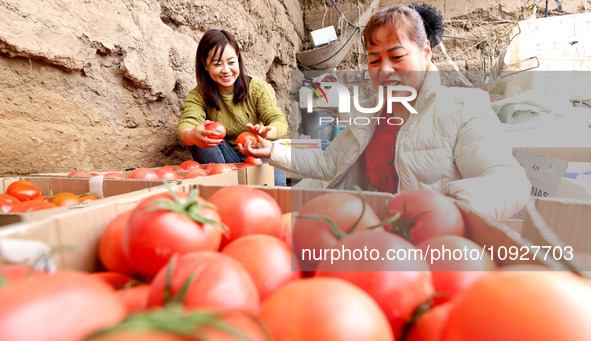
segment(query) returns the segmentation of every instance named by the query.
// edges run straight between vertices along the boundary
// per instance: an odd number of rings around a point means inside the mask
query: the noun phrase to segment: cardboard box
[[[71,249],[56,253],[53,258],[59,269],[69,269],[91,271],[98,268],[98,244],[104,230],[110,221],[119,214],[134,208],[144,199],[155,194],[165,192],[165,187],[154,187],[150,192],[145,190],[117,197],[116,200],[107,200],[88,206],[83,209],[72,209],[60,210],[59,214],[46,215],[40,219],[32,220],[10,225],[0,229],[0,240],[11,239],[19,239],[39,241],[45,243],[52,248],[59,247],[67,247]]]
[[[58,254],[55,259],[58,268],[84,270],[91,271],[97,268],[97,249],[102,233],[110,221],[119,214],[135,207],[140,201],[153,194],[163,192],[164,188],[159,187],[150,193],[130,194],[123,199],[113,200],[88,207],[84,210],[72,210],[64,214],[49,216],[39,220],[14,224],[0,230],[0,240],[13,239],[24,239],[42,241],[52,247],[68,245],[74,245],[79,248]],[[478,214],[465,205],[459,205],[467,226],[467,236],[481,246],[510,247],[520,247],[524,245],[529,245],[527,241],[521,239],[517,233]],[[258,188],[274,197],[278,202],[283,212],[299,211],[306,202],[317,196],[332,191],[328,190],[294,190],[290,188],[258,186]],[[377,214],[381,216],[385,213],[385,202],[391,198],[392,194],[369,192],[365,192],[365,196],[368,203],[375,209]],[[207,198],[224,186],[195,184],[184,184],[174,187],[178,190],[189,191],[196,188],[200,190],[200,196]],[[558,268],[562,268],[560,264],[553,262],[547,262],[548,265]]]
[[[243,169],[241,168],[231,176],[220,177],[219,174],[211,177],[213,177],[206,180],[206,177],[196,178],[198,183],[211,184],[225,184],[229,185],[234,184],[273,186],[274,182],[273,167],[265,163],[262,165],[250,166]],[[75,178],[73,177],[68,177],[68,173],[39,173],[31,175],[35,177],[39,176],[46,177],[62,177]],[[177,170],[176,172],[180,177],[185,175],[189,172],[185,170]],[[117,171],[127,177],[132,171]],[[195,179],[180,179],[174,181],[189,181],[193,183]],[[96,172],[98,175],[103,175],[111,172]],[[138,181],[138,179],[118,179],[119,181],[132,180]],[[141,180],[144,181],[152,181],[161,182],[160,180]],[[151,168],[156,170],[160,168]]]
[[[62,192],[70,192],[78,195],[91,192],[101,199],[77,205],[65,207],[61,207],[27,213],[0,213],[0,227],[6,225],[23,221],[27,221],[39,219],[49,215],[60,214],[72,209],[79,210],[114,197],[134,192],[149,193],[152,189],[164,186],[162,180],[118,179],[106,179],[101,176],[89,178],[65,177],[52,177],[29,176],[23,177],[0,178],[0,193],[4,193],[7,187],[13,182],[20,180],[24,180],[29,181],[36,185],[41,191],[42,195],[47,196]],[[173,186],[183,184],[226,184],[230,185],[239,183],[238,178],[239,172],[230,172],[221,174],[191,179],[168,181]],[[251,171],[253,181],[258,179],[262,182],[257,171]],[[271,174],[271,180],[273,180],[272,172]]]
[[[248,185],[263,186],[275,186],[274,173],[274,167],[270,166],[267,162],[263,164],[259,165],[240,168],[237,171],[238,180],[238,184]]]
[[[509,45],[500,57],[495,70],[500,76],[489,87],[489,91],[492,101],[514,96],[523,92],[531,90],[545,96],[551,96],[557,93],[561,93],[572,100],[586,100],[591,99],[591,94],[588,87],[591,67],[591,60],[585,51],[591,46],[591,39],[587,33],[591,25],[591,13],[578,13],[576,14],[546,17],[520,21],[511,29]]]
[[[561,197],[575,197],[581,195],[581,189],[570,190],[572,183],[562,180],[566,177],[571,178],[580,178],[585,176],[591,167],[591,148],[533,148],[523,149],[519,148],[515,150],[515,157],[519,163],[523,166],[532,185],[531,195],[537,197],[551,197],[559,195]],[[588,182],[588,180],[581,179],[576,181],[583,181]]]
[[[591,252],[591,230],[588,225],[591,221],[591,202],[571,199],[553,198],[537,198],[529,202],[525,209],[525,213],[522,236],[535,245],[542,245],[556,247],[564,251],[566,247],[572,247],[574,254],[574,258],[569,260],[564,257],[559,261],[570,270],[579,272],[587,277],[591,277],[589,272],[580,272],[591,270],[583,265],[576,257],[578,252]]]

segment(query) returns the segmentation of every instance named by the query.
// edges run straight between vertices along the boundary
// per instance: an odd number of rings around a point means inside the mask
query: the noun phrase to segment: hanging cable
[[[341,16],[350,26],[355,28],[359,28],[359,26],[351,22],[346,18],[337,5],[335,0],[332,0],[333,5],[338,12]]]
[[[470,87],[474,86],[463,74],[459,69],[459,68],[455,62],[451,59],[447,53],[443,43],[437,44],[439,45],[441,49],[447,60],[449,64],[451,64],[454,69],[458,74],[460,79],[465,85]]]

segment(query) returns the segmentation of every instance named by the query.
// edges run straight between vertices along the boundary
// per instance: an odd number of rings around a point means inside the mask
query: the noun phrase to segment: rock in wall
[[[223,28],[233,32],[242,48],[248,73],[267,81],[274,89],[279,105],[287,116],[290,112],[289,73],[296,68],[295,54],[304,38],[303,15],[298,0],[127,0],[111,2],[96,0],[0,0],[0,93],[0,175],[52,172],[123,170],[139,167],[155,167],[167,164],[178,164],[191,156],[176,134],[176,125],[185,96],[195,85],[195,54],[197,43],[205,31],[215,28]]]

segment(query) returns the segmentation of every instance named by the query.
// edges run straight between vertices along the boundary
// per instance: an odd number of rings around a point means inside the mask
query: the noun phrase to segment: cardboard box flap
[[[482,247],[486,249],[493,246],[495,251],[502,246],[508,248],[517,247],[520,251],[522,247],[530,247],[532,244],[520,236],[517,232],[506,226],[497,223],[492,220],[477,213],[465,203],[457,202],[466,224],[466,237],[475,242]],[[525,258],[513,261],[508,258],[504,261],[499,262],[503,265],[507,265],[515,263],[520,263],[544,265],[556,269],[567,270],[562,264],[553,260],[533,259],[533,257],[523,257]],[[493,257],[498,260],[498,254]]]
[[[584,201],[568,199],[558,199],[538,198],[531,201],[526,205],[522,236],[534,245],[543,246],[556,246],[563,250],[563,255],[566,247],[572,247],[574,253],[579,252],[591,252],[591,231],[590,227],[591,215],[591,203]],[[563,256],[560,261],[571,271],[578,271],[589,270],[575,258],[568,260]]]
[[[543,147],[516,148],[515,153],[519,150],[524,150],[547,156],[552,157],[566,161],[581,162],[591,162],[591,144],[586,147],[553,147],[549,148]]]

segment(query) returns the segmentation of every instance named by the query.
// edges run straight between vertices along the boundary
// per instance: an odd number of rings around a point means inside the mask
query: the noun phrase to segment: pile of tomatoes
[[[167,180],[188,179],[231,172],[236,169],[263,164],[261,159],[248,156],[242,164],[224,163],[210,163],[202,167],[197,161],[185,161],[176,167],[168,165],[163,166],[158,169],[144,168],[138,168],[126,176],[122,173],[116,172],[106,173],[102,175],[106,178],[133,179],[158,180]],[[89,177],[98,176],[98,173],[91,173],[84,171],[75,171],[68,174],[71,177]]]
[[[98,199],[93,193],[87,193],[78,195],[70,192],[62,192],[45,196],[42,195],[40,189],[30,181],[20,180],[11,183],[7,188],[5,194],[0,194],[0,212],[5,213],[25,213],[63,206],[68,206]]]
[[[412,190],[399,194],[387,203],[387,215],[381,218],[361,195],[342,192],[325,193],[310,200],[297,212],[283,213],[275,199],[265,192],[252,187],[236,185],[223,187],[206,200],[196,192],[189,193],[172,190],[146,198],[132,210],[118,215],[105,229],[97,249],[104,271],[90,274],[62,270],[52,275],[19,268],[4,268],[0,274],[0,340],[195,340],[390,341],[436,341],[591,340],[590,313],[591,283],[573,274],[553,272],[546,268],[529,265],[514,266],[513,271],[502,271],[487,257],[472,262],[426,259],[353,261],[343,258],[305,257],[305,253],[315,249],[316,255],[335,250],[377,250],[384,256],[388,250],[421,250],[442,247],[483,251],[466,237],[463,216],[452,200],[440,194],[423,190]]]

